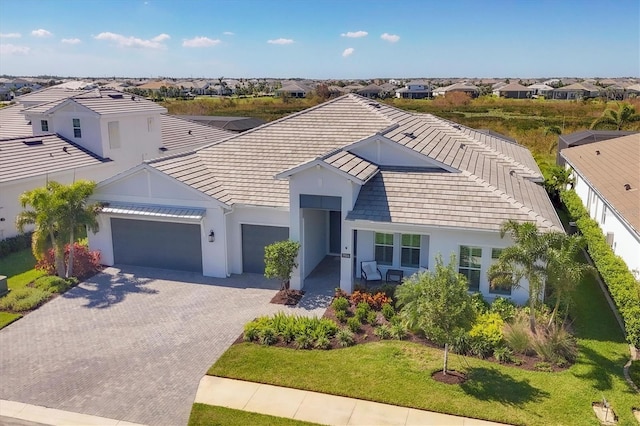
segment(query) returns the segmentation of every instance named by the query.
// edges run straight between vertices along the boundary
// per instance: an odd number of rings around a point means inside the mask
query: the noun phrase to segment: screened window
[[[479,291],[479,287],[481,268],[482,249],[478,247],[464,246],[460,246],[459,273],[468,278],[469,291]]]
[[[375,259],[378,264],[385,265],[393,265],[393,234],[379,233],[375,233]]]
[[[603,207],[601,219],[601,224],[605,225],[604,224],[606,223],[607,209],[606,205],[604,206]]]
[[[73,127],[74,135],[75,138],[81,138],[81,132],[80,119],[78,119],[74,118],[73,120],[72,118],[73,123]]]
[[[41,130],[44,132],[48,132],[49,130],[48,121],[46,120],[41,120]]]
[[[402,234],[401,241],[401,266],[404,267],[418,268],[420,261],[420,251],[421,239],[420,235],[410,234]]]
[[[498,284],[495,284],[489,287],[489,292],[493,294],[504,295],[511,295],[511,286],[502,286]],[[499,258],[503,250],[498,248],[492,248],[492,263],[495,263]]]

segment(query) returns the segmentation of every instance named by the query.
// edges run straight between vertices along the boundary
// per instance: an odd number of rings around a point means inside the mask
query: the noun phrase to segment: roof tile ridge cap
[[[370,104],[376,100],[369,99],[355,93],[350,93],[345,95],[351,98],[369,111],[370,111],[380,116],[392,124],[397,123],[397,121],[392,119],[386,114],[381,111],[377,108],[372,108]],[[399,110],[409,114],[411,114],[407,111]],[[376,102],[379,104],[381,102]]]
[[[486,188],[491,190],[499,196],[503,200],[511,204],[516,208],[524,212],[537,223],[545,225],[548,228],[553,228],[555,225],[549,220],[531,208],[525,205],[514,197],[497,187],[487,182],[478,176],[470,172],[463,170],[461,173],[466,176],[471,180],[480,184]]]
[[[152,164],[181,157],[185,157],[191,155],[197,155],[197,151],[200,149],[193,149],[163,156],[150,159],[144,161],[145,164]],[[197,157],[201,160],[203,159],[200,156]]]
[[[263,124],[259,126],[241,133],[232,135],[228,138],[206,145],[197,149],[197,151],[201,151],[214,146],[234,140],[246,135],[251,134],[257,131],[282,122],[289,119],[293,118],[317,109],[326,105],[334,103],[339,100],[349,95],[344,95],[339,97],[338,97],[319,104],[280,118]]]

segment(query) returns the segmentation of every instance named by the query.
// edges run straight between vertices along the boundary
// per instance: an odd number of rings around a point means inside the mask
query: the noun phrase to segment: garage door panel
[[[202,272],[202,254],[200,225],[113,218],[111,220],[114,260],[116,264],[122,264]]]
[[[265,266],[264,263],[264,247],[278,241],[287,240],[289,237],[289,228],[282,227],[242,224],[242,254],[243,272],[248,273],[256,273],[263,274]]]

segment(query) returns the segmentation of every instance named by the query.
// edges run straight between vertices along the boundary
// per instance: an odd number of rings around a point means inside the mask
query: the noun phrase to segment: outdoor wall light
[[[208,235],[208,241],[210,242],[214,242],[215,240],[215,234],[213,230],[210,230],[210,231]]]

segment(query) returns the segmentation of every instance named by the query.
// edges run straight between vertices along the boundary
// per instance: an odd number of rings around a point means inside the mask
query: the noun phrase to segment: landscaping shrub
[[[404,324],[398,322],[396,323],[391,325],[390,330],[392,339],[401,340],[405,338],[407,334],[407,330]]]
[[[337,325],[334,321],[324,318],[296,316],[279,312],[270,317],[266,316],[260,317],[246,324],[244,328],[244,341],[258,341],[263,344],[267,345],[271,345],[277,342],[279,337],[286,343],[290,343],[295,341],[297,346],[307,348],[315,341],[325,339],[329,339],[335,335],[338,329]]]
[[[25,249],[31,247],[31,241],[32,233],[24,233],[26,234],[21,234],[1,240],[0,241],[0,258],[7,256],[12,253],[14,253]]]
[[[341,311],[346,311],[349,307],[349,301],[344,297],[338,297],[332,302],[332,306],[336,312]]]
[[[382,306],[386,303],[391,303],[392,301],[386,294],[382,292],[378,292],[372,295],[372,294],[362,291],[357,290],[353,292],[350,298],[351,303],[356,306],[363,302],[368,304],[372,308],[376,310],[380,310]]]
[[[529,328],[528,316],[522,312],[514,319],[512,323],[509,323],[504,326],[504,330],[503,337],[506,343],[506,345],[516,353],[521,354],[529,354],[531,351],[531,338]]]
[[[482,359],[486,358],[493,352],[494,348],[491,342],[481,337],[470,338],[470,353]]]
[[[390,321],[396,314],[395,310],[391,304],[390,303],[386,303],[382,305],[381,311],[384,317],[387,321]]]
[[[564,327],[553,324],[547,328],[540,327],[536,334],[531,338],[532,349],[545,361],[554,363],[562,366],[568,362],[574,363],[577,356],[577,347],[576,340]]]
[[[479,315],[487,311],[488,310],[490,305],[486,301],[481,293],[473,293],[471,296],[471,301],[476,313]]]
[[[587,241],[588,252],[607,287],[624,321],[627,338],[627,342],[640,349],[640,292],[638,288],[638,283],[626,264],[622,259],[613,252],[597,222],[590,218],[589,215],[575,191],[565,191],[561,193],[561,198],[571,217],[576,222],[579,229]]]
[[[515,318],[517,312],[517,308],[515,304],[510,300],[506,298],[502,297],[497,297],[491,304],[489,310],[491,312],[497,313],[505,322],[509,322]]]
[[[496,360],[501,363],[512,363],[514,359],[513,355],[513,351],[510,348],[503,346],[502,347],[496,348],[493,353]]]
[[[475,323],[469,333],[472,340],[483,340],[487,342],[492,349],[497,347],[503,342],[503,334],[502,330],[505,323],[498,313],[487,312],[478,316]]]
[[[461,330],[455,334],[452,340],[451,349],[454,353],[462,355],[467,355],[471,353],[471,344],[469,334]]]
[[[378,337],[383,340],[386,340],[391,338],[391,330],[389,326],[385,324],[382,325],[374,329],[374,334]]]
[[[331,342],[329,338],[325,336],[322,336],[317,339],[314,344],[314,347],[318,349],[329,349],[331,346]]]
[[[344,347],[351,346],[355,343],[354,335],[352,331],[347,328],[341,328],[336,334],[336,338],[340,346]]]
[[[246,341],[255,341],[259,338],[260,327],[258,323],[254,321],[245,324],[244,328],[243,339]]]
[[[51,297],[51,292],[35,288],[23,287],[11,291],[10,293],[0,300],[0,309],[9,311],[22,312],[32,310],[38,307],[47,301]]]
[[[352,317],[347,320],[347,326],[351,332],[356,333],[360,331],[361,329],[362,324],[358,317]]]
[[[336,319],[342,323],[345,323],[347,320],[347,312],[345,311],[336,311],[335,313]]]
[[[360,302],[357,306],[354,313],[355,318],[357,318],[361,323],[366,322],[367,316],[371,310],[371,308],[369,304],[365,302]]]
[[[74,243],[74,252],[73,273],[75,277],[86,278],[96,273],[100,268],[100,255],[99,251],[90,251],[87,246],[78,243]],[[36,269],[45,271],[49,275],[55,275],[56,273],[54,255],[54,248],[48,250],[43,258],[36,263]],[[64,256],[65,266],[68,262],[68,258],[70,249],[69,243],[65,247],[65,258]]]
[[[274,345],[277,341],[277,335],[276,331],[273,327],[269,326],[264,327],[260,328],[258,336],[259,336],[259,340],[262,345]]]
[[[375,311],[369,311],[366,318],[367,323],[368,323],[373,326],[375,326],[377,323],[377,312]]]
[[[296,337],[295,341],[297,349],[309,349],[312,345],[314,341],[312,337],[306,334],[301,334]]]
[[[384,293],[390,301],[395,300],[395,293],[397,286],[392,284],[384,284],[374,288],[375,293]]]
[[[53,293],[62,293],[69,289],[74,283],[70,280],[66,280],[63,278],[55,276],[44,276],[37,278],[34,282],[34,287],[39,289]]]

